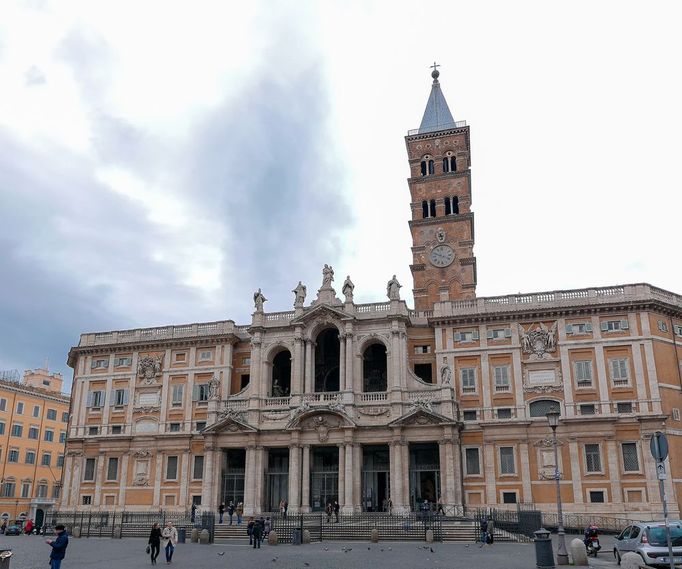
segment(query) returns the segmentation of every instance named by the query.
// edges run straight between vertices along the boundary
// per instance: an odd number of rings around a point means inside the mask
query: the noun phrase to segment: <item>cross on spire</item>
[[[434,80],[434,83],[436,83],[440,73],[439,72],[437,68],[441,66],[434,61],[434,64],[429,67],[433,69],[431,75]]]
[[[437,67],[438,67],[442,66],[438,64],[434,61],[434,64],[429,67],[435,70],[433,71],[437,71]]]

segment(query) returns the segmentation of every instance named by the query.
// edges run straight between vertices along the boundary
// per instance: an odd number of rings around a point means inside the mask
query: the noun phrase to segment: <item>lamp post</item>
[[[565,542],[565,531],[563,525],[563,519],[561,495],[560,484],[560,476],[558,456],[556,430],[559,423],[560,413],[556,407],[552,407],[546,415],[548,422],[553,434],[553,442],[555,469],[555,476],[557,500],[558,528],[558,538],[557,561],[558,565],[568,565],[568,555]]]

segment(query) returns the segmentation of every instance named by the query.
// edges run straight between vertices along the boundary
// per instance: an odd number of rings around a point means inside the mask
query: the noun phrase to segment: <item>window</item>
[[[63,454],[59,454],[57,457],[56,465],[58,468],[62,468],[64,465],[64,456]]]
[[[52,494],[52,498],[55,499],[59,499],[60,497],[61,489],[60,485],[57,481],[53,486]]]
[[[500,392],[505,392],[510,390],[509,370],[508,366],[494,366],[495,391]]]
[[[208,401],[209,394],[208,383],[204,383],[202,384],[198,384],[194,385],[193,397],[193,401]]]
[[[183,384],[174,384],[172,387],[172,395],[171,404],[174,406],[178,406],[182,405],[183,395]]]
[[[48,386],[49,387],[51,382],[48,380],[43,380],[42,383],[44,386]]]
[[[658,327],[659,331],[664,332],[668,332],[668,326],[666,322],[661,320],[658,320]]]
[[[637,444],[633,442],[628,443],[622,443],[621,447],[622,451],[623,465],[623,470],[626,472],[639,472],[639,464],[638,457]]]
[[[122,434],[123,430],[123,429],[122,425],[112,425],[111,428],[111,434]]]
[[[469,331],[456,333],[455,333],[454,337],[456,341],[464,343],[471,342],[479,340],[479,334],[478,330]]]
[[[611,332],[625,330],[629,329],[629,324],[627,319],[620,320],[610,320],[601,322],[601,331],[606,332]]]
[[[109,359],[107,358],[97,358],[99,359],[94,359],[92,360],[91,369],[104,369],[108,368],[109,364]]]
[[[673,325],[674,333],[678,336],[682,336],[682,326],[680,325]]]
[[[533,402],[529,404],[530,418],[537,418],[539,417],[546,418],[546,414],[553,409],[560,410],[560,402],[553,400],[538,400]]]
[[[41,463],[42,466],[50,466],[51,464],[51,453],[43,453]]]
[[[605,501],[604,491],[589,491],[589,499],[591,503],[604,503]]]
[[[113,481],[117,480],[118,474],[118,457],[111,457],[108,459],[107,472],[107,481]]]
[[[461,385],[462,393],[476,393],[476,368],[462,368],[460,371]]]
[[[35,405],[33,408],[33,417],[39,417],[40,415],[40,406]]]
[[[452,213],[454,214],[458,214],[460,213],[459,208],[459,197],[455,195],[452,199]]]
[[[477,411],[475,410],[464,410],[463,413],[463,420],[466,421],[476,421],[477,417]]]
[[[500,447],[499,451],[500,453],[500,470],[501,474],[515,474],[514,447]]]
[[[614,358],[609,360],[609,364],[611,372],[611,376],[614,386],[625,385],[629,384],[629,379],[628,358]]]
[[[505,504],[513,504],[517,503],[517,493],[515,492],[502,492],[502,502]]]
[[[204,458],[201,454],[194,457],[194,461],[192,475],[192,479],[198,480],[203,478]]]
[[[576,361],[574,365],[574,370],[576,381],[577,387],[582,388],[592,387],[592,364],[591,360],[582,360],[580,361]]]
[[[19,450],[15,449],[10,449],[8,456],[8,462],[11,463],[18,463],[19,461]]]
[[[197,421],[196,424],[196,430],[199,431],[204,431],[202,430],[206,428],[206,421]]]
[[[0,435],[4,435],[5,433],[5,424],[4,422],[0,422]]]
[[[583,415],[595,415],[596,413],[596,408],[594,404],[581,404],[579,408],[580,410],[580,414]]]
[[[430,175],[434,175],[434,161],[428,156],[422,159],[420,166],[422,176]]]
[[[13,424],[12,427],[11,435],[14,437],[21,437],[23,432],[23,426],[19,424]]]
[[[6,411],[7,405],[7,400],[4,398],[0,398],[0,411]]]
[[[114,396],[112,402],[114,406],[123,406],[128,404],[128,390],[123,388],[114,390]]]
[[[35,451],[28,450],[30,451],[26,451],[26,453],[25,460],[26,464],[35,465],[36,455]]]
[[[67,412],[62,412],[62,419],[61,417],[62,422],[67,423],[68,423],[69,419],[69,413]]]
[[[241,374],[240,377],[240,391],[244,389],[249,385],[250,379],[250,374]]]
[[[251,365],[251,358],[249,357],[244,357],[242,360],[242,364],[245,365]]]
[[[15,495],[16,487],[15,482],[11,481],[7,481],[3,483],[2,488],[2,497],[14,497]]]
[[[618,402],[616,406],[617,412],[619,414],[629,414],[633,413],[633,404],[630,402]]]
[[[173,480],[177,479],[178,456],[167,456],[166,473],[166,480]]]
[[[465,448],[465,459],[466,471],[467,475],[480,475],[481,473],[479,452],[479,448]]]
[[[22,483],[21,488],[21,497],[24,498],[29,498],[30,496],[31,487],[30,483]]]
[[[421,354],[426,354],[431,353],[431,346],[429,345],[420,345],[414,347],[414,353],[418,355]]]
[[[87,407],[98,408],[102,407],[104,403],[104,391],[93,391],[89,392],[88,396]]]
[[[505,329],[493,329],[487,331],[487,339],[492,340],[496,340],[508,338],[511,338],[511,331],[510,327]]]
[[[414,371],[417,376],[423,381],[427,383],[433,383],[432,372],[432,363],[414,363]]]
[[[17,402],[16,413],[20,415],[22,415],[24,411],[24,403],[22,402]]]
[[[127,356],[122,356],[124,357],[119,357],[115,358],[114,363],[114,367],[128,367],[132,365],[132,358]]]
[[[66,442],[66,432],[64,431],[60,431],[59,439],[59,443],[63,444],[64,443]]]
[[[212,359],[213,355],[211,350],[203,350],[205,351],[200,351],[199,360],[202,361],[207,361]]]
[[[28,437],[29,439],[38,440],[39,438],[39,428],[35,426],[30,426],[29,429],[28,433]]]
[[[428,218],[429,216],[428,202],[425,200],[423,201],[422,202],[422,217],[424,218]]]
[[[672,411],[672,419],[679,422],[681,420],[680,415],[680,409],[678,408],[673,408]],[[0,434],[4,433],[4,428],[0,428]]]
[[[44,434],[44,441],[47,442],[53,442],[54,438],[54,431],[50,430],[46,430]]]
[[[87,458],[85,462],[84,475],[84,481],[94,481],[95,473],[95,458]]]
[[[592,332],[592,324],[589,322],[585,322],[581,323],[566,324],[566,335],[578,335],[587,334]]]
[[[99,428],[96,426],[92,426],[88,427],[88,435],[93,436],[98,435],[99,433]]]
[[[171,422],[169,426],[169,431],[172,432],[180,432],[180,423],[178,422]]]
[[[445,215],[450,215],[451,213],[451,206],[450,199],[449,197],[445,197],[444,200],[445,211]],[[444,162],[445,164],[445,159]]]
[[[512,409],[510,408],[498,408],[497,411],[497,418],[500,419],[511,419],[512,417]]]
[[[55,421],[57,417],[57,411],[54,409],[48,409],[47,412],[47,418],[48,420]]]
[[[602,471],[601,466],[600,452],[600,448],[599,444],[585,444],[585,456],[586,472],[591,473],[599,473]]]
[[[48,485],[46,482],[42,482],[38,485],[37,492],[37,497],[42,498],[46,498],[48,493]]]
[[[83,495],[82,498],[82,505],[91,505],[92,503],[92,496],[88,495]]]

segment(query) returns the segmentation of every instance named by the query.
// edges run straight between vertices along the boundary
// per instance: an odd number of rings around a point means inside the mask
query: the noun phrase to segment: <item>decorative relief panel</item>
[[[161,376],[162,364],[162,360],[161,356],[156,356],[146,355],[139,360],[137,370],[138,381],[145,385],[151,385],[156,384],[157,377]]]
[[[518,324],[521,344],[523,353],[528,354],[535,358],[543,358],[548,357],[549,353],[555,352],[557,347],[557,328],[558,322],[556,322],[549,328],[543,323],[536,324],[531,324],[527,330],[520,324]]]

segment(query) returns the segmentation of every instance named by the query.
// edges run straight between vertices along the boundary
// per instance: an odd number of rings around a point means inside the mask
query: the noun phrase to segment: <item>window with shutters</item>
[[[639,472],[640,468],[639,467],[637,444],[633,442],[627,442],[621,444],[623,463],[623,468],[625,472]]]
[[[574,362],[574,370],[577,388],[587,388],[592,387],[592,364],[591,360],[583,360]]]
[[[128,356],[123,356],[115,358],[114,362],[114,366],[117,367],[128,367],[132,365],[132,358]]]
[[[13,424],[12,426],[11,435],[14,437],[21,437],[23,432],[23,426],[20,424]]]
[[[0,435],[4,435],[5,433],[5,422],[0,421]]]
[[[541,417],[545,418],[548,412],[553,409],[560,411],[560,405],[559,401],[543,399],[541,400],[533,401],[529,406],[529,413],[530,417],[535,418]]]
[[[612,332],[621,331],[629,329],[629,323],[627,319],[622,319],[618,320],[610,320],[602,321],[600,326],[602,332]]]
[[[98,359],[93,358],[91,365],[91,369],[95,370],[96,369],[104,369],[108,368],[109,364],[109,359],[107,358],[96,358]]]
[[[83,477],[83,481],[94,481],[95,473],[95,458],[86,458]]]
[[[168,456],[166,466],[166,480],[177,480],[178,462],[178,456]]]
[[[431,353],[431,346],[429,345],[416,345],[418,346],[414,346],[414,351],[415,355],[423,354],[427,354]]]
[[[37,497],[42,498],[46,498],[48,494],[48,485],[45,481],[41,481],[38,486],[37,489]]]
[[[172,397],[171,402],[172,406],[181,406],[183,401],[183,384],[174,384],[172,387]]]
[[[487,340],[499,340],[511,338],[511,328],[502,328],[500,329],[493,329],[487,331]]]
[[[461,387],[462,393],[475,393],[477,389],[476,388],[476,368],[462,368],[460,371]]]
[[[22,483],[21,490],[21,497],[24,498],[28,498],[30,497],[30,493],[31,487],[30,483]]]
[[[515,471],[514,448],[512,447],[500,447],[499,451],[500,457],[500,470],[501,474],[505,474],[509,475],[517,473]]]
[[[56,465],[58,468],[62,468],[64,465],[64,456],[65,455],[61,454],[57,456],[57,460]]]
[[[496,392],[506,392],[510,391],[509,366],[495,366],[493,369],[494,373],[495,389]]]
[[[54,409],[48,409],[47,412],[47,419],[49,420],[56,421],[57,417],[57,411]]]
[[[118,477],[118,457],[111,457],[108,459],[107,472],[107,481],[116,481]]]
[[[467,343],[477,341],[479,340],[479,334],[478,330],[471,330],[473,331],[468,331],[455,333],[454,337],[455,341],[462,343]]]
[[[51,453],[45,452],[42,456],[41,465],[44,466],[50,466],[51,464]]]
[[[612,381],[614,386],[623,386],[629,384],[629,367],[627,358],[613,358],[609,360],[609,365]]]
[[[60,498],[61,490],[61,486],[59,482],[55,482],[53,486],[52,493],[52,498],[56,500]]]
[[[33,417],[39,417],[40,415],[40,406],[35,405],[33,408]]]
[[[10,479],[9,481],[5,481],[2,485],[2,491],[1,493],[2,497],[9,497],[13,498],[15,496],[16,488],[16,483]]]
[[[481,475],[480,457],[479,448],[465,448],[465,459],[466,475]]]
[[[24,403],[22,402],[17,402],[16,411],[17,414],[19,415],[23,415],[24,411]]]
[[[585,467],[587,473],[602,473],[600,451],[600,444],[585,444]]]
[[[88,399],[87,406],[91,408],[101,408],[104,403],[104,392],[99,390],[95,391],[90,391],[88,395]]]
[[[566,324],[566,335],[584,335],[592,333],[592,326],[591,322],[578,322],[576,323]]]
[[[208,401],[209,395],[209,391],[207,382],[202,384],[196,384],[194,387],[193,400],[201,402]]]
[[[114,406],[122,406],[127,405],[128,401],[128,389],[117,389],[114,391],[113,402],[112,402]]]
[[[204,458],[202,455],[194,456],[194,461],[193,465],[192,478],[195,480],[201,480],[203,477],[204,462]]]
[[[4,412],[7,408],[7,399],[3,398],[0,398],[0,411]]]
[[[10,450],[8,454],[8,462],[11,463],[18,463],[19,461],[19,450],[17,449],[10,449]]]
[[[62,415],[62,419],[61,417],[62,422],[67,423],[68,423],[69,419],[69,413],[67,412],[63,412]]]

